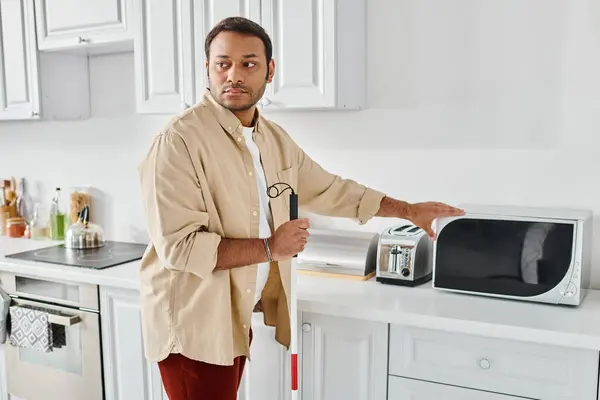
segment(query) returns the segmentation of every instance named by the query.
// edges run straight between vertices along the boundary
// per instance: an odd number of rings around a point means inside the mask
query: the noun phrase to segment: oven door
[[[468,215],[464,217],[440,219],[438,223],[438,237],[434,245],[434,287],[472,293],[556,303],[560,298],[554,298],[557,286],[568,284],[572,275],[577,237],[576,221],[560,219],[483,215]]]
[[[28,400],[57,400],[78,399],[103,400],[103,390],[101,365],[100,330],[99,314],[95,312],[82,311],[76,308],[58,306],[53,304],[37,301],[18,298],[13,300],[13,305],[25,305],[60,312],[60,316],[54,316],[52,322],[64,326],[65,339],[60,348],[54,348],[52,352],[41,352],[31,348],[22,348],[12,346],[7,338],[5,346],[5,354],[7,365],[8,390],[11,395]]]

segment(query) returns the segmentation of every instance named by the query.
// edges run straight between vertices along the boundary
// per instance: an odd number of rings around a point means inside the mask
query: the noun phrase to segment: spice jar
[[[19,217],[14,217],[16,218],[11,218],[7,219],[6,224],[6,236],[14,238],[19,238],[24,237],[25,233],[27,227],[24,219]]]

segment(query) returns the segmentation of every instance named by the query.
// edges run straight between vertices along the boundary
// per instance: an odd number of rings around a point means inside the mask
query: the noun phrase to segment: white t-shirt
[[[259,150],[253,139],[253,134],[254,128],[248,127],[243,127],[243,133],[247,147],[253,159],[254,167],[255,171],[254,175],[256,178],[258,190],[260,208],[259,213],[259,238],[266,238],[270,237],[272,233],[272,217],[269,202],[269,198],[267,194],[267,185],[263,167],[261,163]],[[269,262],[258,264],[257,275],[256,292],[254,302],[255,305],[260,298],[268,277],[269,271]]]

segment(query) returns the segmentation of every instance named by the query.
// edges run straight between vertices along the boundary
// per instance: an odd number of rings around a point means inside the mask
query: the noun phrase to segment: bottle
[[[48,229],[48,221],[46,215],[41,210],[42,205],[36,202],[33,218],[30,224],[30,233],[31,239],[38,240],[45,240],[49,238]]]
[[[65,229],[66,217],[64,207],[61,200],[61,189],[56,187],[56,192],[51,204],[50,211],[50,234],[52,240],[64,240],[65,233]]]
[[[33,200],[30,195],[27,187],[25,178],[21,178],[17,190],[17,202],[16,204],[18,213],[21,218],[25,219],[26,222],[30,222],[33,217],[34,207]]]

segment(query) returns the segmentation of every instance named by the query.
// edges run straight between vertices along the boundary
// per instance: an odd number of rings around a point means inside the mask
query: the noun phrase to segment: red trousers
[[[235,358],[233,366],[223,366],[210,364],[190,359],[180,354],[171,354],[166,358],[158,363],[164,388],[170,400],[236,400],[246,361],[246,357],[242,356]],[[252,330],[250,330],[250,343],[252,340]]]

